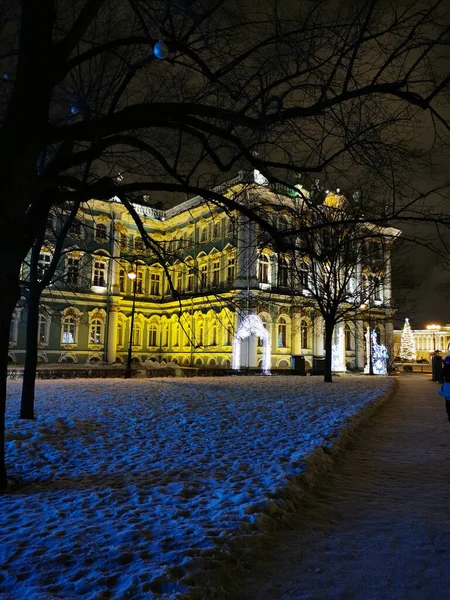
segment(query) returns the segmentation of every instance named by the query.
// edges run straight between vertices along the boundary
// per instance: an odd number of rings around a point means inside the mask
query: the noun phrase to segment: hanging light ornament
[[[169,50],[167,45],[164,41],[160,40],[155,44],[154,49],[154,54],[157,58],[161,60],[165,59],[168,55],[169,54]]]

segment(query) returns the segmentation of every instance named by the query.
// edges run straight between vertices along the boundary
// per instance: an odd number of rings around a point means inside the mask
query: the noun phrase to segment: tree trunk
[[[332,382],[332,340],[334,328],[334,321],[330,321],[324,320],[325,328],[325,359],[324,378],[324,382]]]
[[[30,290],[27,302],[27,317],[26,340],[26,352],[23,379],[20,414],[20,418],[25,419],[34,419],[34,406],[35,384],[38,350],[37,346],[38,342],[38,327],[40,294],[35,290]]]
[[[4,268],[3,274],[0,273],[1,292],[0,297],[0,489],[7,489],[7,474],[5,458],[5,416],[7,385],[7,374],[8,362],[9,340],[10,329],[13,312],[20,295],[19,278],[19,273],[20,263],[15,274],[12,263],[8,264],[10,257],[6,256],[0,262],[0,267]]]

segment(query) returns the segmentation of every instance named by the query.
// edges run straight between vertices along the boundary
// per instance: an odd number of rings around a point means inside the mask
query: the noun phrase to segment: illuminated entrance
[[[252,335],[261,338],[263,344],[262,367],[263,373],[270,374],[271,358],[271,349],[270,334],[265,328],[260,318],[257,315],[251,314],[244,317],[238,330],[235,334],[233,339],[232,354],[232,370],[239,370],[241,365],[241,345],[243,340],[247,339]]]

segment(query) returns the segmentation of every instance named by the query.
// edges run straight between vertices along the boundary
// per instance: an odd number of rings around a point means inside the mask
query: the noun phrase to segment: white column
[[[301,354],[301,340],[300,325],[301,317],[300,313],[294,313],[292,324],[291,337],[291,351],[292,355],[297,355]]]
[[[116,359],[117,336],[118,314],[119,307],[115,305],[110,307],[108,317],[108,329],[107,348],[106,355],[108,363],[115,363]]]

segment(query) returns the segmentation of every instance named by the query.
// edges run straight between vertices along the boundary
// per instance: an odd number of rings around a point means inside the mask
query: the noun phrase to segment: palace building
[[[291,367],[293,356],[303,356],[308,370],[324,355],[324,326],[308,292],[308,261],[299,264],[300,282],[294,287],[292,281],[292,256],[277,253],[267,234],[241,212],[195,197],[166,210],[158,210],[144,205],[132,204],[145,230],[157,244],[148,249],[130,212],[116,198],[109,201],[93,200],[82,206],[66,240],[64,251],[51,284],[44,291],[41,299],[38,329],[39,361],[43,363],[125,363],[131,339],[133,361],[142,364],[170,364],[227,368],[232,366],[233,343],[245,317],[256,314],[265,332],[249,330],[249,336],[239,339],[240,366],[257,367],[262,365],[264,349],[269,349],[268,363],[271,369]],[[292,226],[281,208],[287,203],[292,206],[303,202],[301,193],[296,197],[291,190],[275,189],[257,172],[242,172],[219,191],[247,208],[265,207],[265,216],[282,231]],[[367,360],[364,333],[369,322],[356,316],[335,327],[335,337],[343,342],[343,369],[362,370]],[[385,276],[374,297],[370,314],[370,326],[376,330],[379,341],[389,347],[392,341],[391,277]],[[26,307],[18,305],[10,332],[10,363],[24,364]],[[54,246],[51,232],[38,260],[41,276],[50,263]],[[53,218],[52,230],[57,236],[64,214]],[[359,277],[366,277],[369,266],[360,264]],[[22,277],[26,282],[28,266],[24,263]]]

